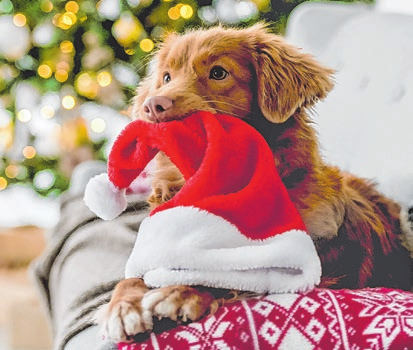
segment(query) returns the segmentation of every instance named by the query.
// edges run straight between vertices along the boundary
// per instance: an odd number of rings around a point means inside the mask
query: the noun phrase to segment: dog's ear
[[[258,91],[258,104],[264,116],[270,121],[276,123],[282,123],[288,119],[299,107],[310,107],[318,100],[324,98],[333,87],[332,76],[334,71],[319,64],[311,55],[303,53],[293,46],[286,43],[282,37],[269,33],[263,25],[256,25],[250,28],[251,36],[254,40],[253,58],[257,77]]]

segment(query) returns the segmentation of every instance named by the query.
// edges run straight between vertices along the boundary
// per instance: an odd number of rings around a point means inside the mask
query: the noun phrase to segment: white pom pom
[[[91,211],[93,211],[96,215],[104,220],[111,220],[115,218],[127,208],[127,202],[125,194],[125,189],[118,189],[109,179],[107,173],[103,173],[90,179],[85,190],[84,201]]]

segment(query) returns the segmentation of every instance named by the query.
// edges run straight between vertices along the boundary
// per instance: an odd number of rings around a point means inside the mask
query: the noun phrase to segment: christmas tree
[[[145,73],[145,68],[156,43],[166,31],[174,30],[180,32],[189,27],[213,24],[218,21],[235,25],[247,25],[262,19],[273,22],[279,32],[283,30],[287,16],[296,5],[303,1],[235,0],[165,0],[161,1],[143,0],[70,0],[0,0],[0,191],[18,183],[23,183],[43,196],[57,196],[68,187],[70,175],[76,164],[89,159],[105,159],[110,141],[128,120],[126,115],[129,102],[140,79]]]

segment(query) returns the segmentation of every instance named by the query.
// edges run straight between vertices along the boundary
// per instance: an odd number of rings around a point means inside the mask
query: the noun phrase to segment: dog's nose
[[[146,115],[150,121],[155,122],[161,122],[165,117],[167,113],[166,112],[173,107],[173,100],[167,97],[163,96],[157,96],[148,98],[144,101],[143,108]]]

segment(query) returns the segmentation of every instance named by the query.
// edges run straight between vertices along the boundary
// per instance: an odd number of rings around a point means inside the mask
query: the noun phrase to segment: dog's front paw
[[[117,342],[132,340],[132,336],[152,329],[153,323],[152,314],[141,306],[141,302],[144,295],[149,289],[141,279],[135,278],[131,278],[120,281],[115,289],[111,301],[107,304],[102,306],[95,314],[95,322],[101,326],[102,335],[107,339]]]
[[[148,312],[159,319],[166,317],[179,322],[196,321],[206,314],[214,300],[213,296],[207,292],[201,292],[189,286],[171,286],[152,290],[145,294],[142,301],[142,307]]]
[[[116,342],[123,342],[131,340],[134,335],[151,330],[153,326],[152,315],[149,311],[144,309],[138,303],[131,303],[122,300],[118,302],[107,304],[100,308],[96,313],[95,318],[97,322],[101,327],[102,336],[106,339]]]

